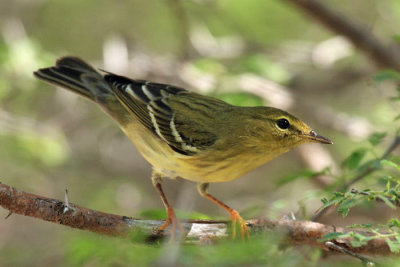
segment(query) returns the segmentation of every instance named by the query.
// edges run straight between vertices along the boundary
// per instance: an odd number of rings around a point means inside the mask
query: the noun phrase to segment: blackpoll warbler
[[[92,67],[77,57],[64,57],[57,61],[56,66],[38,70],[34,74],[38,78],[70,90],[95,102],[117,122],[139,151],[153,167],[152,182],[159,193],[167,211],[168,216],[164,225],[158,229],[163,230],[171,223],[173,236],[177,226],[182,228],[164,194],[161,185],[163,177],[174,178],[178,177],[197,182],[200,195],[211,200],[229,212],[233,225],[233,238],[236,234],[236,224],[238,224],[242,238],[248,235],[248,229],[245,222],[236,210],[229,207],[208,193],[209,183],[224,182],[235,179],[302,143],[313,142],[331,144],[330,140],[319,135],[303,122],[287,112],[271,107],[238,107],[214,98],[197,94],[175,86],[131,79],[106,72],[102,75]]]

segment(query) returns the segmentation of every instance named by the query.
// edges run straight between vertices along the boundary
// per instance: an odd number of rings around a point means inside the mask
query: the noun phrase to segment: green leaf
[[[395,190],[397,189],[389,188],[391,189],[387,190],[387,194],[388,192],[393,197],[397,199],[398,197],[399,191]],[[393,198],[392,200],[394,200]]]
[[[374,236],[368,236],[358,233],[352,233],[351,238],[352,236],[352,238],[351,242],[350,242],[353,247],[360,247],[367,244],[368,242],[369,241],[375,238]]]
[[[398,235],[397,237],[396,235],[395,240],[394,240],[387,238],[385,239],[391,251],[391,252],[396,253],[400,253],[400,239]]]
[[[328,199],[326,198],[322,198],[321,201],[324,205],[328,203]]]
[[[344,233],[338,232],[332,232],[328,233],[324,235],[323,235],[321,239],[318,239],[319,243],[320,242],[336,239],[342,237]]]
[[[400,80],[400,74],[397,72],[393,70],[385,70],[376,74],[373,79],[377,82],[380,82],[389,80],[393,80],[397,81]]]
[[[391,182],[389,179],[386,184],[386,191],[389,191],[391,187]]]
[[[390,219],[390,220],[388,224],[388,227],[393,228],[391,227],[396,227],[400,229],[400,221],[397,219],[394,218]]]
[[[377,133],[373,133],[368,139],[368,140],[372,146],[375,146],[381,143],[384,138],[386,137],[387,133],[385,132],[375,132]]]
[[[350,169],[355,169],[359,166],[367,151],[368,150],[364,148],[360,148],[352,153],[349,157],[345,159],[343,163],[343,167]]]
[[[344,195],[343,194],[339,192],[335,192],[333,196],[329,201],[325,198],[321,199],[323,206],[319,209],[324,209],[330,206],[335,205],[340,203],[345,199],[346,199]]]
[[[377,198],[381,199],[383,202],[391,208],[394,209],[396,209],[396,207],[388,198],[384,196],[378,195]]]
[[[388,166],[396,168],[398,170],[400,170],[400,166],[397,164],[391,161],[384,159],[385,160],[381,160],[380,162],[382,166]]]
[[[339,205],[337,210],[339,214],[340,212],[344,218],[345,217],[348,215],[348,214],[351,208],[355,206],[357,203],[358,202],[357,199],[352,198],[342,201]]]

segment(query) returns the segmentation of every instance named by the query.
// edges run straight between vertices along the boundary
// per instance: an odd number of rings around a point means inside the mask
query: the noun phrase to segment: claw
[[[156,231],[164,231],[167,226],[171,225],[171,229],[170,238],[169,242],[172,243],[175,241],[175,237],[180,237],[184,232],[184,228],[178,219],[174,211],[171,207],[168,207],[167,210],[167,218],[164,224],[156,229],[158,230]],[[177,229],[177,225],[178,227],[178,232]]]
[[[184,229],[177,217],[174,211],[169,204],[161,186],[162,177],[158,173],[153,171],[152,177],[153,185],[157,190],[166,209],[167,213],[167,218],[164,224],[161,226],[157,228],[157,232],[162,231],[168,226],[171,224],[170,243],[174,243],[175,237],[179,237],[184,234]],[[176,225],[179,228],[179,232],[177,233]]]
[[[210,200],[218,205],[228,212],[230,215],[230,219],[232,222],[232,239],[236,239],[236,225],[238,224],[239,226],[240,234],[243,241],[245,238],[249,238],[249,230],[244,219],[243,219],[237,211],[231,208],[208,193],[207,192],[209,185],[209,183],[199,183],[198,186],[198,190],[201,196],[202,196]]]
[[[240,232],[241,239],[243,240],[249,238],[249,230],[247,226],[245,221],[236,210],[232,210],[228,213],[230,213],[230,218],[232,222],[232,239],[235,239],[236,237],[236,225],[238,224]]]

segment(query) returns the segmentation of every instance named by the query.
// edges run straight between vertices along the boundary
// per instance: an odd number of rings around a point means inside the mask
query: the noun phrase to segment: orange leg
[[[183,227],[177,218],[177,217],[173,209],[169,204],[167,199],[161,186],[162,178],[159,174],[155,173],[153,173],[152,178],[153,185],[157,190],[166,209],[167,213],[167,218],[164,224],[157,229],[158,231],[162,231],[168,226],[171,224],[171,237],[170,241],[173,242],[176,236],[178,235],[176,227],[178,226],[179,230],[179,234],[183,234],[184,233],[184,229]]]
[[[250,237],[249,236],[249,231],[245,221],[240,215],[237,211],[231,208],[214,197],[207,192],[209,185],[209,183],[201,183],[203,184],[198,184],[198,190],[201,196],[202,196],[210,200],[218,205],[227,211],[230,215],[230,219],[232,222],[232,238],[235,239],[236,237],[236,225],[238,224],[240,230],[240,234],[242,239]]]

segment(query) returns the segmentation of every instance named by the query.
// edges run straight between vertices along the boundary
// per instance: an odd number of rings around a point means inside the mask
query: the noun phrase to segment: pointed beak
[[[312,130],[309,134],[306,134],[300,135],[304,138],[311,142],[321,143],[326,144],[332,144],[334,143],[330,140],[329,139],[317,134],[316,132]]]

